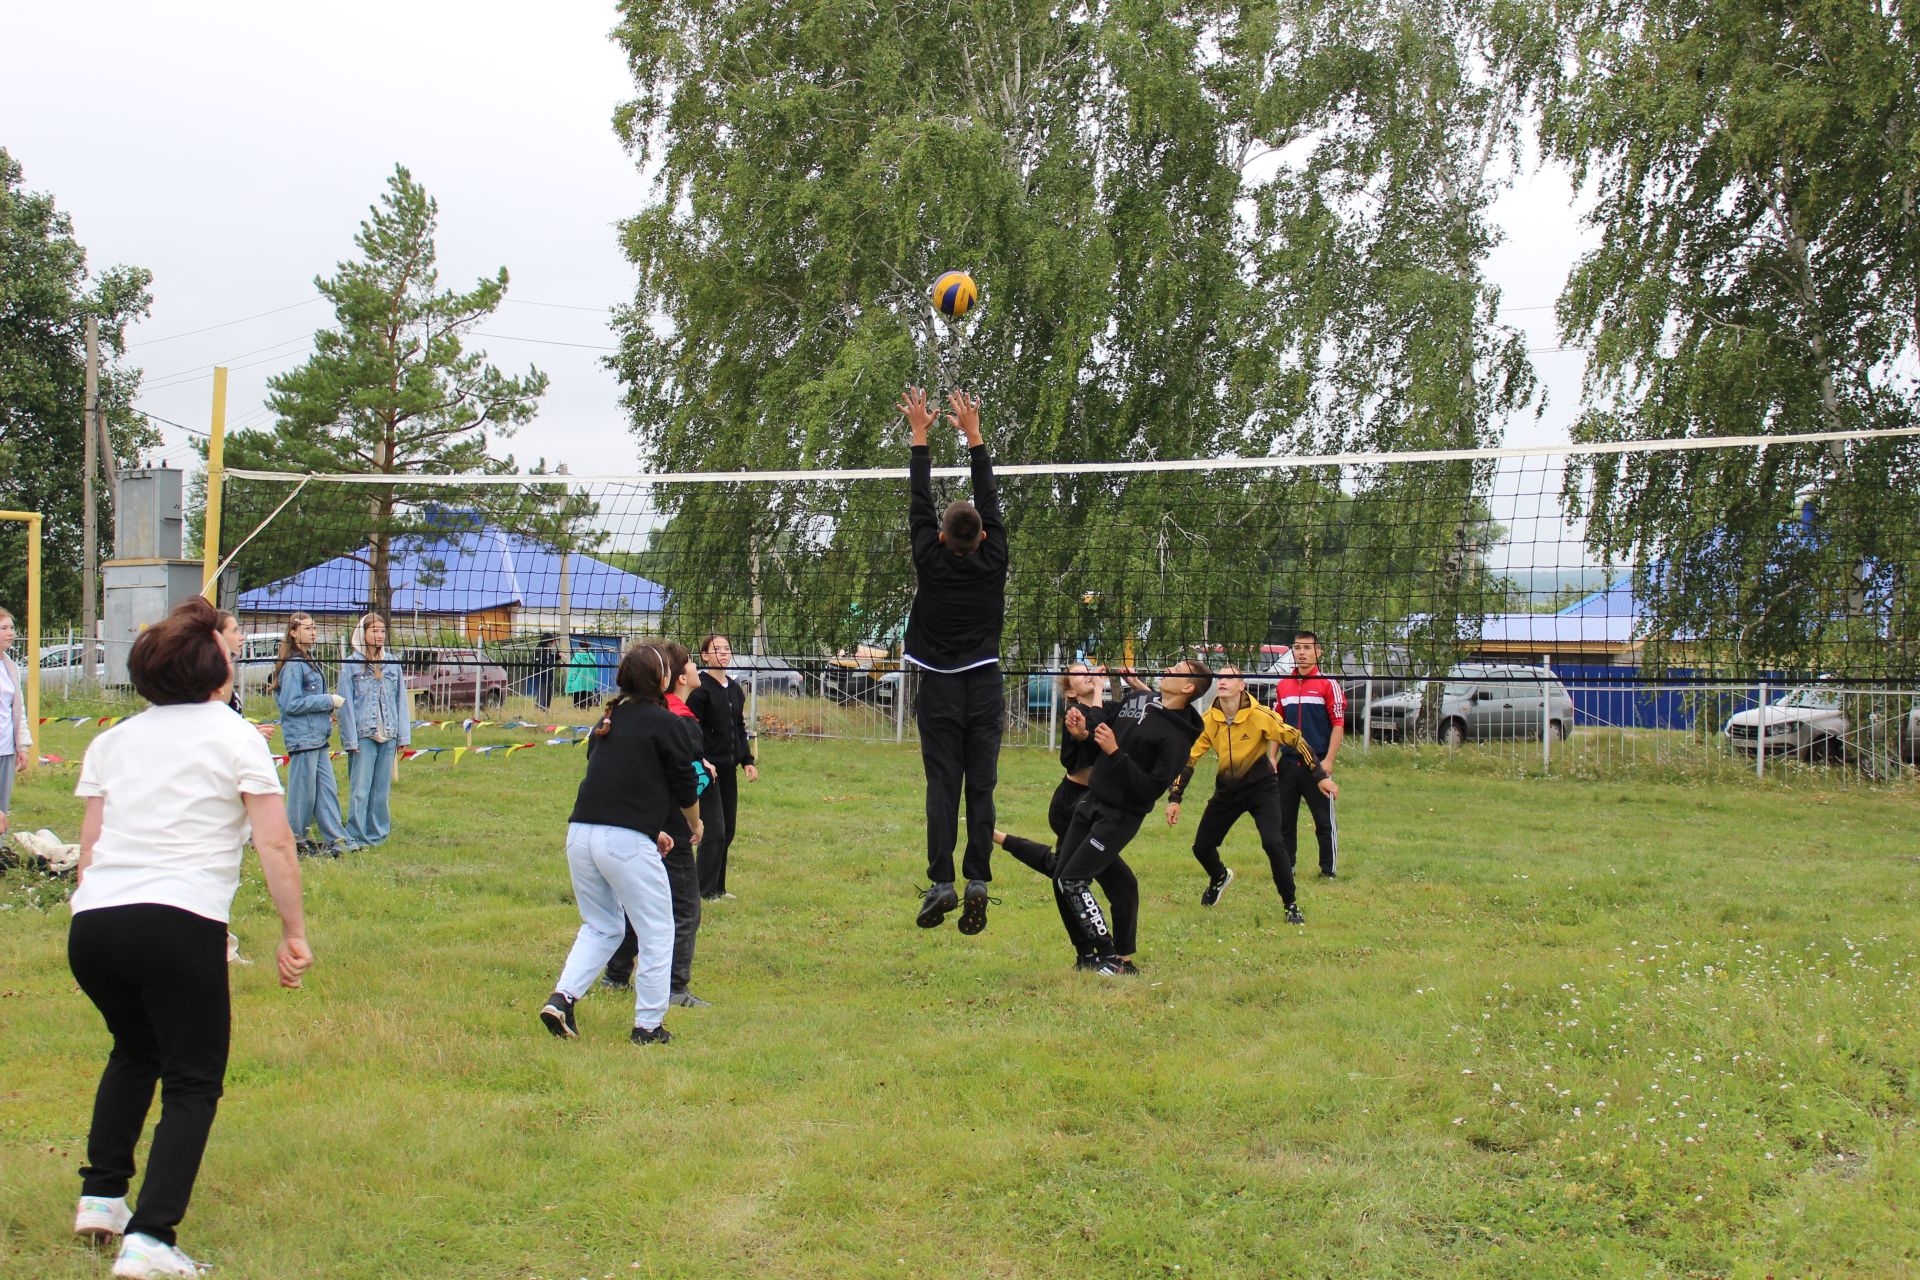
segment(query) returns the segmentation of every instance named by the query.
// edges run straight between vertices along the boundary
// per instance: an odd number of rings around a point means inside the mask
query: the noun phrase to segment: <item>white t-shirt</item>
[[[227,922],[250,829],[243,794],[268,795],[283,793],[271,753],[256,728],[220,702],[152,707],[98,736],[87,750],[75,795],[105,798],[103,822],[89,866],[70,903],[73,913],[123,905],[151,904],[173,906],[210,919]]]
[[[16,751],[16,730],[14,704],[19,691],[10,673],[8,661],[0,655],[0,756],[13,755]]]

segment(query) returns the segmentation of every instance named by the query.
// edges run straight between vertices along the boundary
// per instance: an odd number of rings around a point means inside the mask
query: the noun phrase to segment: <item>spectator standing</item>
[[[10,653],[16,634],[15,620],[9,611],[0,608],[0,836],[8,832],[12,792],[17,765],[24,759],[31,763],[34,746],[31,728],[26,721],[24,684]]]
[[[386,622],[378,614],[364,614],[351,636],[352,657],[341,667],[338,692],[343,700],[338,712],[342,745],[349,754],[349,807],[345,825],[349,851],[384,843],[391,831],[390,798],[396,753],[410,743],[411,723],[406,711],[405,678],[400,662],[385,656]]]
[[[597,657],[587,645],[581,645],[574,650],[567,665],[566,691],[570,696],[575,710],[587,709],[594,705],[599,689],[599,666]]]
[[[231,1035],[226,929],[249,831],[282,925],[277,967],[281,986],[298,987],[313,957],[305,939],[300,876],[273,759],[260,735],[225,709],[233,672],[212,605],[196,596],[136,638],[128,659],[132,684],[153,707],[98,736],[86,753],[75,794],[85,799],[78,886],[70,902],[69,967],[114,1039],[96,1094],[74,1230],[97,1241],[123,1237],[112,1274],[130,1279],[200,1275],[202,1268],[178,1249],[176,1230],[187,1209],[223,1088]],[[162,1104],[136,1209],[127,1206],[135,1152],[158,1083]]]
[[[1281,829],[1290,867],[1297,864],[1297,829],[1299,804],[1304,799],[1312,816],[1318,848],[1320,877],[1331,880],[1337,876],[1338,837],[1334,796],[1320,791],[1320,780],[1333,777],[1336,757],[1344,737],[1345,694],[1339,683],[1322,675],[1319,668],[1321,653],[1318,638],[1311,630],[1298,631],[1291,646],[1295,672],[1277,682],[1276,707],[1284,721],[1300,733],[1319,769],[1294,752],[1283,753],[1276,767],[1281,807]]]

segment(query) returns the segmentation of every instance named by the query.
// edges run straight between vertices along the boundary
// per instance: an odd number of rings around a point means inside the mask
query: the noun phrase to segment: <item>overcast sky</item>
[[[463,287],[504,264],[512,274],[508,302],[483,328],[488,355],[511,372],[535,363],[552,378],[538,418],[509,444],[519,460],[566,461],[576,473],[636,470],[639,459],[618,401],[619,384],[598,362],[612,342],[605,308],[631,296],[631,271],[617,247],[613,223],[643,207],[649,188],[611,130],[612,109],[632,91],[621,54],[608,38],[615,14],[604,0],[535,5],[487,0],[349,0],[306,6],[209,2],[189,5],[72,0],[65,4],[0,7],[0,44],[9,66],[0,81],[0,141],[24,167],[26,188],[53,193],[96,267],[129,262],[154,271],[152,316],[131,330],[129,357],[147,371],[141,409],[204,431],[214,363],[230,367],[228,426],[262,425],[265,377],[301,362],[315,327],[331,319],[311,283],[352,253],[352,236],[397,161],[406,164],[440,204],[438,245],[443,285]],[[1512,322],[1528,332],[1550,401],[1545,417],[1510,423],[1509,444],[1563,440],[1578,397],[1580,353],[1558,351],[1550,307],[1584,239],[1565,178],[1552,171],[1523,178],[1498,209],[1508,239],[1490,263]],[[189,465],[184,432],[165,428],[169,460]]]

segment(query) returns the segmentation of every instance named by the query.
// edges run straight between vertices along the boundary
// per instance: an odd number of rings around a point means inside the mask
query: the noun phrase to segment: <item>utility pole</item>
[[[98,320],[88,316],[85,329],[86,362],[84,383],[82,504],[83,512],[82,687],[91,693],[94,687],[94,667],[92,653],[97,634],[98,606],[98,534],[94,482],[97,449],[96,420],[98,383]]]

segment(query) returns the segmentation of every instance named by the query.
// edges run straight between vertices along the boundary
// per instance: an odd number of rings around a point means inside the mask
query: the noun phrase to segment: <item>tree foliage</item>
[[[1494,321],[1495,294],[1479,272],[1511,126],[1510,105],[1479,73],[1474,32],[1445,5],[1407,0],[1367,14],[1333,3],[1187,4],[1134,0],[1078,6],[933,0],[884,7],[842,0],[627,0],[617,32],[638,89],[615,125],[641,161],[661,164],[657,198],[622,229],[639,281],[615,359],[641,450],[662,470],[901,466],[906,444],[892,405],[905,382],[966,386],[984,397],[995,456],[1010,461],[1117,461],[1487,442],[1534,390],[1522,345]],[[1013,546],[1010,635],[1068,640],[1091,633],[1250,647],[1274,628],[1272,531],[1320,482],[1303,474],[1117,475],[1097,471],[1003,485]],[[804,609],[802,639],[838,647],[895,621],[910,597],[902,492],[896,511],[848,502],[822,485],[758,487],[750,504],[716,488],[682,499],[669,537],[724,544],[726,561],[699,582],[671,583],[689,624],[726,612],[785,555],[844,562],[843,599]],[[1471,578],[1445,541],[1435,550],[1393,545],[1377,562],[1420,583],[1375,580],[1379,600],[1448,606]],[[1410,529],[1442,524],[1472,544],[1479,476],[1462,466],[1443,480],[1395,489]],[[970,268],[983,287],[976,318],[950,327],[930,313],[925,287],[946,267]],[[941,444],[935,462],[958,462],[957,444]]]
[[[1512,38],[1501,54],[1513,82],[1538,101],[1547,152],[1569,163],[1591,192],[1599,244],[1575,269],[1558,309],[1566,339],[1590,346],[1585,408],[1574,431],[1580,441],[1647,440],[1913,427],[1920,404],[1920,60],[1913,4],[1889,0],[1555,0],[1502,11]],[[1920,446],[1898,439],[1841,445],[1627,455],[1598,459],[1570,480],[1569,495],[1600,557],[1636,563],[1656,659],[1910,676],[1920,664],[1912,575],[1920,523]]]
[[[79,474],[84,448],[85,327],[88,317],[98,319],[102,367],[97,389],[116,457],[130,459],[157,441],[157,435],[131,408],[141,371],[123,364],[126,326],[148,313],[150,271],[117,265],[95,277],[88,271],[85,251],[51,195],[26,191],[21,166],[0,148],[0,508],[43,512],[43,622],[50,628],[80,620],[83,507]],[[0,602],[14,611],[24,631],[26,594],[25,533],[19,524],[0,524]],[[108,557],[113,546],[110,503],[104,482],[96,487],[101,546]]]
[[[243,469],[420,476],[511,471],[513,459],[494,457],[490,445],[530,420],[548,381],[536,368],[512,378],[464,346],[467,335],[499,307],[508,284],[506,267],[464,292],[440,290],[434,242],[438,206],[404,166],[396,166],[385,193],[354,239],[360,255],[314,283],[335,311],[335,326],[315,334],[315,354],[301,366],[271,379],[268,402],[278,421],[269,429],[235,432],[226,443],[226,466]],[[313,532],[310,538],[273,540],[248,562],[259,586],[331,557],[349,553],[370,567],[369,608],[390,613],[393,539],[443,536],[488,520],[551,522],[557,509],[551,495],[536,495],[532,507],[516,488],[409,488],[380,485],[303,494],[281,517]],[[234,487],[221,534],[229,548],[254,529],[286,495],[283,489]]]

